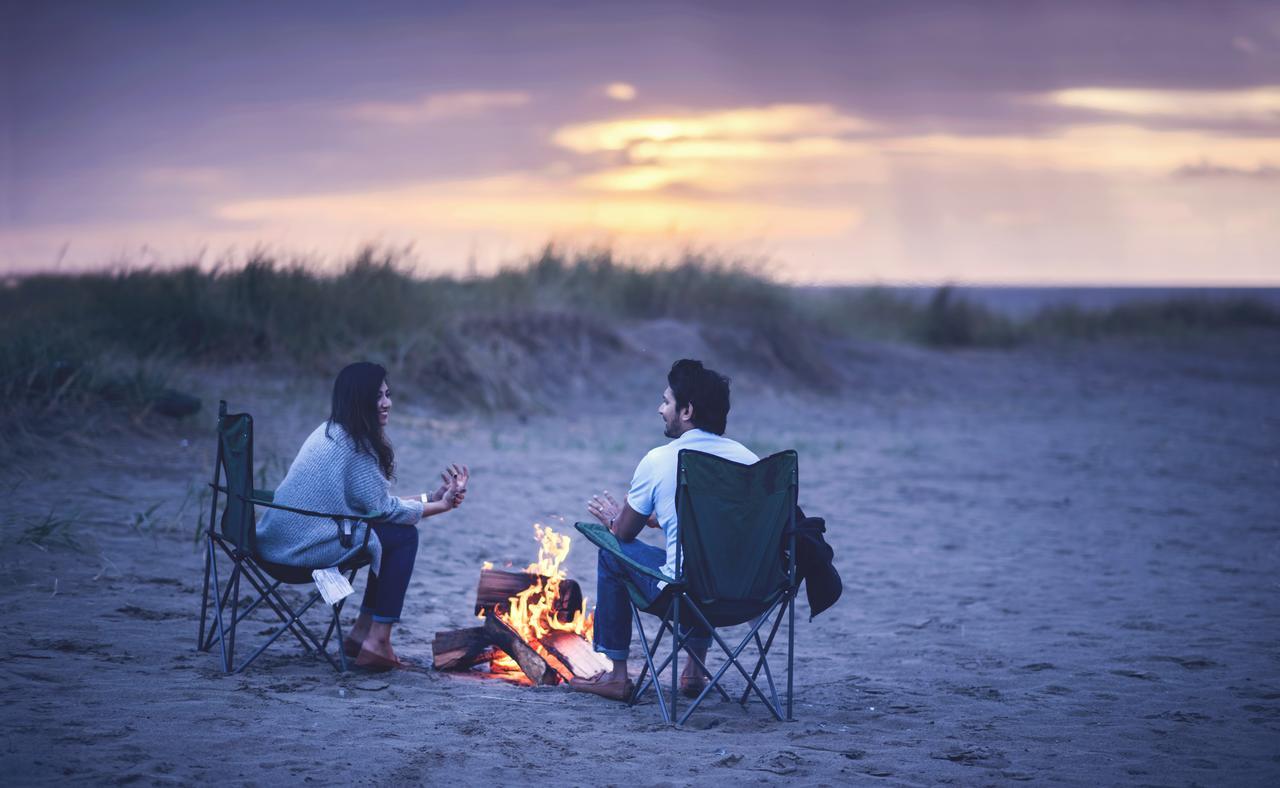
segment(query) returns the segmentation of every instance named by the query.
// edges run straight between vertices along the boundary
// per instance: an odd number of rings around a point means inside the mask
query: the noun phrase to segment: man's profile
[[[624,504],[619,505],[607,492],[592,497],[587,510],[616,535],[624,553],[635,561],[658,570],[668,577],[676,577],[678,527],[675,498],[678,455],[682,449],[693,449],[745,464],[757,463],[758,457],[743,445],[724,436],[730,404],[729,380],[696,360],[682,359],[671,366],[659,411],[669,443],[650,450],[636,467]],[[594,648],[612,660],[612,669],[591,678],[572,679],[570,687],[620,701],[629,697],[631,686],[627,668],[632,627],[626,582],[641,590],[647,601],[646,612],[659,612],[651,608],[666,584],[631,568],[603,550],[598,561]],[[697,696],[707,679],[693,660],[687,660],[680,680],[683,693]],[[692,627],[686,646],[704,661],[711,636],[700,624]],[[646,524],[663,529],[666,550],[635,540]]]

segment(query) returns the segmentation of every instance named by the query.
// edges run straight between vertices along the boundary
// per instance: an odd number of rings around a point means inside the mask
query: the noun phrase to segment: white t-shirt
[[[666,545],[666,562],[661,569],[662,573],[674,578],[678,538],[676,502],[678,455],[681,450],[690,449],[708,453],[743,464],[752,464],[758,461],[758,456],[736,441],[698,429],[692,429],[666,445],[657,447],[648,452],[638,465],[632,479],[626,501],[632,510],[644,517],[654,514],[665,535]]]

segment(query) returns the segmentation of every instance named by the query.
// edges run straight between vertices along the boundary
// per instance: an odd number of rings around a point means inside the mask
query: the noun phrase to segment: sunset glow
[[[1151,14],[1117,3],[1088,40],[1052,31],[1086,23],[1065,10],[1050,23],[1035,8],[1004,15],[974,42],[934,35],[959,10],[939,5],[929,19],[835,4],[792,25],[783,9],[751,11],[704,29],[676,5],[670,31],[616,45],[606,33],[632,18],[625,10],[592,9],[564,28],[553,11],[539,16],[512,6],[508,18],[463,11],[438,18],[416,5],[391,5],[378,17],[332,8],[313,26],[296,26],[283,5],[252,24],[233,15],[88,6],[58,16],[28,8],[9,71],[18,75],[13,112],[4,113],[6,156],[0,267],[14,271],[205,260],[261,246],[323,262],[339,260],[365,242],[412,247],[423,270],[494,270],[554,241],[565,245],[600,244],[654,259],[694,246],[771,259],[770,273],[787,281],[1279,283],[1280,269],[1271,251],[1280,244],[1280,33],[1280,15],[1261,6],[1238,6],[1211,18],[1166,8],[1159,28],[1186,50],[1186,68],[1171,68],[1160,46],[1138,44]],[[129,19],[128,36],[104,21]],[[919,47],[919,58],[902,54],[905,40]]]

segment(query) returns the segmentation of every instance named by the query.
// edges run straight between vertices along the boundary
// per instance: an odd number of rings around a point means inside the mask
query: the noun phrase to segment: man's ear
[[[687,422],[690,424],[694,423],[692,419],[694,411],[694,407],[691,402],[679,411],[679,416],[682,422]]]

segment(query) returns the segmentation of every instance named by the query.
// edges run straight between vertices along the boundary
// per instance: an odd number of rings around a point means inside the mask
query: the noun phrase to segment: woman
[[[417,521],[455,509],[464,500],[469,471],[466,466],[451,465],[442,476],[445,484],[431,493],[401,498],[389,494],[394,473],[394,453],[384,431],[392,405],[384,367],[364,361],[344,367],[334,384],[330,417],[307,438],[273,498],[277,504],[316,511],[378,516],[368,540],[372,561],[359,617],[342,645],[357,666],[381,671],[400,665],[390,643],[391,626],[399,620],[418,545]],[[358,523],[349,547],[343,545],[334,521],[268,508],[257,525],[258,551],[265,560],[291,566],[335,566],[358,555],[364,542],[366,525]]]

